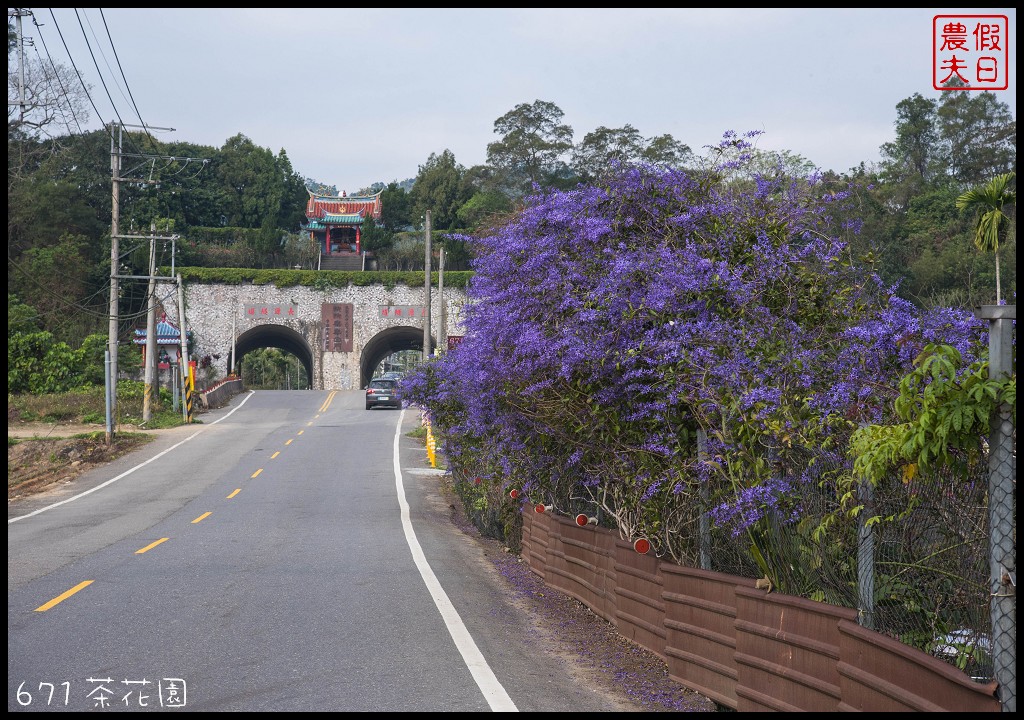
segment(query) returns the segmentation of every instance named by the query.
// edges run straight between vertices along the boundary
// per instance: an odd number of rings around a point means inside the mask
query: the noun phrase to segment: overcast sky
[[[274,153],[285,150],[296,173],[352,193],[371,184],[413,177],[431,154],[450,150],[464,168],[486,163],[486,144],[499,140],[493,122],[518,105],[542,100],[560,107],[577,143],[596,128],[632,125],[645,139],[667,133],[699,154],[727,131],[763,130],[757,147],[797,153],[821,168],[841,172],[880,160],[879,146],[893,139],[897,103],[917,93],[935,99],[942,93],[933,89],[933,18],[937,15],[1004,15],[1008,17],[1007,61],[996,96],[1016,113],[1016,12],[1013,8],[851,9],[322,9],[54,8],[36,8],[24,22],[26,36],[38,39],[27,52],[75,66],[91,87],[96,109],[87,130],[112,120],[175,129],[158,138],[218,147],[239,132]]]

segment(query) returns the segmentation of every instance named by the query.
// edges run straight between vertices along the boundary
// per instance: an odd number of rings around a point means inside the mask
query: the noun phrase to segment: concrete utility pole
[[[112,371],[107,381],[108,427],[106,440],[109,446],[117,424],[109,418],[117,417],[118,344],[119,334],[119,280],[139,277],[120,274],[120,253],[119,240],[124,239],[144,239],[144,236],[121,236],[120,231],[120,183],[126,181],[137,183],[157,184],[158,180],[150,178],[122,177],[122,158],[133,157],[148,163],[163,160],[171,162],[188,162],[200,159],[205,167],[209,160],[184,157],[133,154],[124,154],[123,149],[124,128],[129,127],[149,130],[174,131],[174,128],[162,128],[146,125],[128,125],[112,122],[108,125],[111,142],[112,197],[110,292],[108,337],[108,353]],[[164,238],[153,237],[152,233],[149,237],[151,242],[157,239],[176,240],[175,236]],[[155,273],[152,269],[146,279],[152,279]],[[172,248],[172,275],[174,264],[174,252]]]
[[[147,293],[147,326],[146,353],[144,375],[143,422],[147,422],[152,419],[154,400],[154,381],[157,371],[158,336],[157,331],[155,286],[156,288],[156,269],[155,232],[155,225],[151,225],[150,255],[149,266],[149,281]]]
[[[431,258],[432,254],[431,243],[431,211],[427,210],[425,214],[425,308],[424,327],[423,350],[423,361],[425,362],[429,360],[431,353],[431,338],[430,334],[431,326]]]
[[[444,244],[439,247],[439,264],[438,268],[439,276],[439,342],[442,352],[447,350],[447,338],[445,309],[444,290],[444,274],[445,252]]]
[[[191,418],[191,401],[189,381],[190,371],[187,331],[185,317],[184,288],[180,273],[177,277],[177,290],[179,314],[179,341],[182,355],[180,365],[182,376],[183,418],[187,424]]]
[[[25,88],[25,57],[24,48],[25,42],[23,32],[22,17],[31,15],[31,12],[22,8],[14,8],[13,11],[9,11],[8,16],[16,18],[16,29],[18,49],[19,71],[19,100],[16,102],[9,101],[9,106],[14,105],[19,105],[19,125],[24,123],[26,109]]]
[[[118,341],[119,315],[118,305],[119,301],[118,273],[119,265],[119,209],[121,152],[123,136],[123,128],[110,123],[112,184],[112,202],[109,317],[108,330],[108,344],[112,373],[108,392],[111,418],[117,418]],[[110,425],[106,440],[109,445],[117,425],[115,420]],[[117,127],[117,134],[115,138],[115,127]]]

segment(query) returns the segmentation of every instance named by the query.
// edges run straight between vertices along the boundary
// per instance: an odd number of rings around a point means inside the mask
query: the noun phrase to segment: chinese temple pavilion
[[[321,254],[326,256],[354,254],[358,256],[361,252],[361,226],[367,218],[379,219],[381,214],[381,193],[362,196],[348,196],[344,192],[338,196],[323,195],[307,190],[309,197],[305,213],[307,220],[305,228],[310,234],[310,238],[320,249]]]
[[[158,368],[167,369],[170,362],[178,363],[181,359],[181,346],[180,331],[178,327],[167,320],[166,316],[162,316],[156,326],[156,331],[158,355]],[[144,329],[135,329],[133,343],[142,346],[143,358],[143,366],[145,366],[145,361],[148,331]],[[190,343],[193,338],[192,333],[188,331],[187,336]]]

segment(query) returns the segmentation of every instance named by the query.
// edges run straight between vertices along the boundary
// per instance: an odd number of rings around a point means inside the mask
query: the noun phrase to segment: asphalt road
[[[421,440],[406,435],[420,424],[416,410],[364,409],[361,391],[263,391],[236,397],[229,407],[202,415],[202,423],[162,432],[151,444],[52,493],[9,504],[8,595],[8,711],[160,710],[225,711],[520,711],[587,712],[637,709],[583,680],[566,659],[545,650],[476,544],[452,524]]]

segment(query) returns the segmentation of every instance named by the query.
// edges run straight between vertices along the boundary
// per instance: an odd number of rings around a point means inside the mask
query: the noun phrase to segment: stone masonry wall
[[[198,370],[197,386],[211,385],[225,376],[233,340],[256,326],[271,324],[286,327],[302,337],[313,357],[313,385],[315,389],[358,389],[360,385],[360,361],[365,345],[379,333],[389,328],[401,326],[422,330],[422,319],[381,317],[380,306],[424,306],[424,289],[420,287],[396,286],[390,289],[382,285],[320,289],[300,286],[281,288],[271,285],[190,284],[185,286],[186,329],[194,335],[193,360],[212,357],[211,367]],[[353,352],[325,352],[321,312],[323,304],[351,303],[353,307]],[[446,286],[444,290],[447,335],[462,335],[462,309],[467,299],[463,290]],[[294,318],[251,318],[244,314],[245,305],[273,305],[296,304],[297,312]],[[163,311],[171,322],[179,326],[176,288],[170,283],[159,283],[156,296],[163,299]],[[436,286],[431,293],[431,336],[439,346],[448,342],[440,337],[440,296]]]

